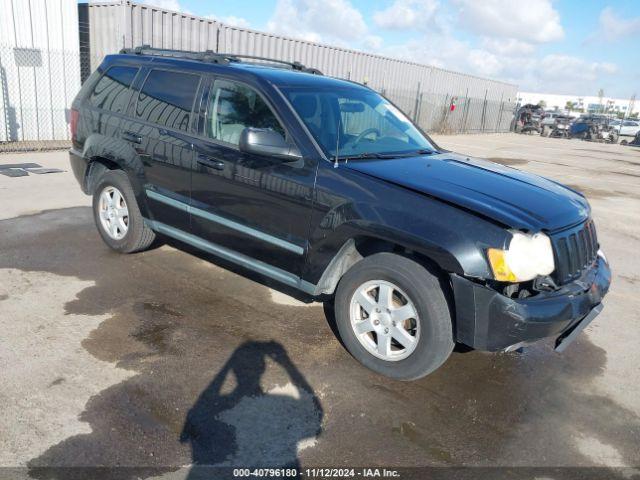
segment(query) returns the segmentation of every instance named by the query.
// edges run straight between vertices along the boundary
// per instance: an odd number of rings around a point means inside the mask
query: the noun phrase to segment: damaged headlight
[[[507,249],[501,249],[489,248],[487,252],[489,261],[494,275],[495,280],[509,282],[522,282],[531,280],[540,275],[549,275],[554,271],[555,265],[552,245],[549,237],[542,233],[530,235],[519,232],[511,232],[512,237]]]

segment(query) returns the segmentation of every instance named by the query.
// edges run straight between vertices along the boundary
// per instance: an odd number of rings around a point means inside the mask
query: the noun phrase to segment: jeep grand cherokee
[[[366,86],[322,75],[299,64],[220,54],[171,51],[140,47],[109,56],[84,84],[72,107],[70,120],[72,133],[71,165],[84,192],[92,196],[96,228],[107,245],[118,252],[131,253],[147,249],[158,235],[172,238],[333,305],[339,334],[348,351],[368,368],[398,379],[415,379],[434,371],[448,358],[456,342],[488,351],[508,350],[547,337],[556,337],[556,348],[562,350],[597,314],[610,283],[610,269],[600,250],[588,201],[580,194],[549,179],[441,149],[393,104]]]

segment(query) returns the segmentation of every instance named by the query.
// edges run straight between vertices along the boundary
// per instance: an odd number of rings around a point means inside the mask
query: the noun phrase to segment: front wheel
[[[335,311],[337,327],[344,345],[354,357],[371,370],[399,380],[413,380],[431,373],[446,361],[454,347],[451,316],[448,303],[438,277],[411,259],[390,253],[379,253],[366,258],[355,265],[341,279],[336,292]]]
[[[93,207],[94,219],[98,230],[104,242],[112,249],[122,253],[131,253],[147,249],[155,239],[155,233],[144,224],[144,220],[137,204],[133,190],[126,174],[119,170],[111,170],[104,173],[98,182],[93,195]]]

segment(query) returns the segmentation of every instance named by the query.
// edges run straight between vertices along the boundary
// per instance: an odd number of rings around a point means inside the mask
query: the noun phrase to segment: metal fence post
[[[487,90],[485,90],[485,94],[484,98],[483,107],[481,118],[481,130],[484,134],[485,130],[485,117],[486,113],[487,97]]]
[[[418,110],[419,106],[421,89],[421,82],[418,82],[418,86],[417,88],[415,102],[414,106],[413,119],[414,123],[417,123]]]
[[[465,102],[465,110],[463,118],[462,133],[467,133],[467,123],[469,108],[471,103],[471,99],[467,98]]]
[[[448,114],[448,112],[449,94],[447,93],[445,97],[444,106],[444,112],[440,125],[440,130],[439,128],[440,133],[445,133],[446,129],[446,125]]]
[[[466,133],[466,129],[467,119],[470,101],[469,96],[469,90],[467,86],[465,97],[465,110],[463,114],[462,125],[462,127],[460,131],[462,133]]]
[[[121,18],[120,25],[122,36],[122,48],[129,48],[133,47],[132,43],[131,28],[131,24],[130,5],[128,1],[122,0],[121,3]]]
[[[501,122],[502,110],[503,99],[504,93],[501,94],[500,105],[498,115],[498,119],[496,125],[496,134],[499,130],[500,122]]]

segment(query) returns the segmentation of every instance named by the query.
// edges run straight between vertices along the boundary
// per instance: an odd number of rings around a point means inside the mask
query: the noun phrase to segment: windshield
[[[328,157],[333,158],[345,158],[361,156],[396,156],[426,151],[435,151],[435,148],[429,141],[409,120],[404,114],[377,93],[363,88],[333,88],[329,89],[283,88],[282,91]]]

